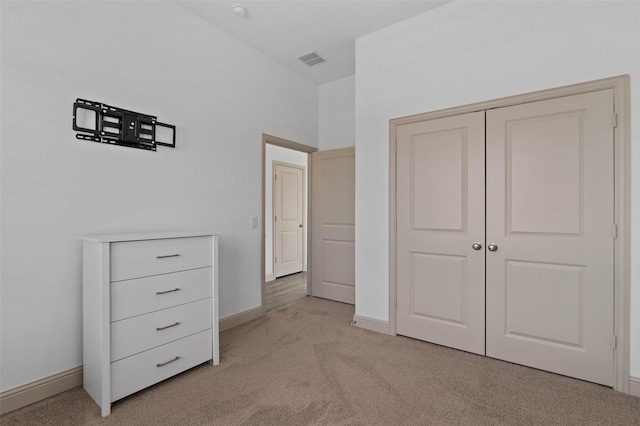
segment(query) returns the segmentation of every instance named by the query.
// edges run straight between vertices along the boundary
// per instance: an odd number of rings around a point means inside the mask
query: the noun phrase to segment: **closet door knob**
[[[493,252],[497,251],[498,248],[496,244],[492,243],[490,244],[489,244],[487,248],[488,248],[488,250]]]
[[[472,244],[472,248],[475,250],[479,250],[483,247],[482,246],[479,242],[475,242]]]

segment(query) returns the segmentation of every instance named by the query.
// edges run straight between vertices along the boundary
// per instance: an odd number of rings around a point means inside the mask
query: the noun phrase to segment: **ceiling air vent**
[[[325,59],[320,56],[315,52],[311,52],[298,57],[299,60],[303,62],[310,67],[317,65],[326,61]]]

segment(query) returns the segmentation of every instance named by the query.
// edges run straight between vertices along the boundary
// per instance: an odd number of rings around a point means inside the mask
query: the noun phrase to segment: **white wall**
[[[262,133],[270,134],[318,147],[318,106],[317,87],[171,2],[2,2],[1,40],[2,130],[1,175],[2,206],[1,325],[1,364],[0,389],[6,390],[82,364],[81,244],[75,236],[91,233],[203,228],[220,234],[220,308],[221,318],[257,307],[261,302],[260,273],[261,229],[250,229],[250,218],[261,214]],[[177,125],[177,149],[161,148],[153,152],[76,140],[71,127],[72,103],[79,97],[158,116],[159,120]]]
[[[351,76],[319,86],[319,146],[322,151],[356,146],[355,145],[355,76]]]
[[[265,273],[266,281],[275,280],[273,262],[273,161],[283,162],[297,165],[303,167],[304,171],[304,188],[307,188],[307,181],[308,177],[307,168],[307,160],[308,154],[274,145],[267,144],[265,156],[265,214],[264,222],[265,230]],[[307,223],[305,214],[303,226],[304,232],[303,245],[304,249],[303,270],[307,271]],[[307,204],[307,192],[304,190],[304,198],[303,202],[306,207]]]
[[[453,2],[424,14],[358,39],[356,45],[356,227],[356,315],[388,321],[389,205],[389,119],[624,74],[630,74],[632,91],[632,182],[640,182],[640,75],[640,2]],[[640,378],[640,261],[640,184],[632,187],[632,208],[634,215],[632,226],[631,374]]]

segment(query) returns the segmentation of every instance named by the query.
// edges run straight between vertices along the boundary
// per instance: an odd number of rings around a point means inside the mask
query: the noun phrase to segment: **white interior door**
[[[303,264],[303,169],[297,166],[274,162],[274,192],[274,275],[278,277],[303,271]]]
[[[613,93],[607,90],[487,111],[487,244],[495,244],[496,251],[487,251],[487,355],[498,358],[607,385],[613,385],[613,208],[614,170],[612,117],[613,113]]]
[[[397,333],[479,354],[485,354],[484,327],[485,315],[484,308],[485,286],[484,277],[485,188],[484,111],[463,115],[398,126],[397,135]]]
[[[606,385],[613,385],[614,349],[613,304],[614,244],[614,181],[613,94],[611,89],[490,110],[474,113],[397,126],[396,258],[397,272],[397,333],[481,354],[489,356]],[[471,249],[474,242],[483,246],[479,251]]]
[[[312,212],[311,251],[311,294],[315,296],[351,304],[355,304],[355,148],[344,148],[344,149],[316,152],[312,154],[312,199],[311,208]]]

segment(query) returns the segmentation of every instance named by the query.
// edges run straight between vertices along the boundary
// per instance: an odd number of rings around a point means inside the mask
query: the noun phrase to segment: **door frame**
[[[289,163],[277,160],[272,160],[272,170],[274,175],[276,166],[284,166],[301,170],[302,182],[303,182],[302,195],[303,202],[302,209],[302,216],[306,219],[309,212],[307,212],[307,206],[304,200],[308,195],[307,192],[307,188],[304,183],[307,173],[304,167],[297,164]],[[276,200],[276,184],[275,179],[272,179],[272,219],[271,223],[272,229],[272,265],[273,275],[277,278],[275,271],[276,266],[274,261],[275,257],[276,240],[275,236],[276,220],[275,222]],[[309,239],[307,235],[308,231],[305,227],[302,238],[302,271],[304,271],[305,264],[304,259],[307,252],[306,242]],[[266,190],[266,176],[264,176],[265,182],[265,192]],[[304,226],[309,227],[305,222]],[[266,243],[266,234],[265,236],[265,245]]]
[[[266,227],[264,226],[265,210],[265,193],[266,179],[265,175],[266,169],[266,146],[268,144],[310,154],[319,150],[316,148],[281,138],[262,133],[262,180],[261,211],[261,220],[263,224],[261,232],[261,300],[260,311],[262,315],[266,313],[266,280],[265,267],[266,263],[265,256],[265,251]],[[307,184],[306,188],[307,194],[307,202],[303,209],[307,214],[307,228],[309,229],[312,223],[311,210],[311,160],[309,155],[307,161]],[[307,277],[309,277],[312,269],[310,236],[306,242],[307,264]],[[309,293],[309,278],[307,280],[307,293]]]
[[[389,334],[397,335],[397,307],[396,256],[397,252],[396,171],[396,132],[398,126],[473,112],[556,98],[607,89],[612,89],[614,96],[614,108],[617,120],[614,130],[614,219],[617,226],[617,237],[614,241],[614,332],[616,336],[613,371],[614,381],[614,390],[629,394],[630,332],[630,249],[631,237],[630,233],[631,215],[630,106],[629,75],[624,75],[518,95],[425,113],[391,119],[389,129]]]

